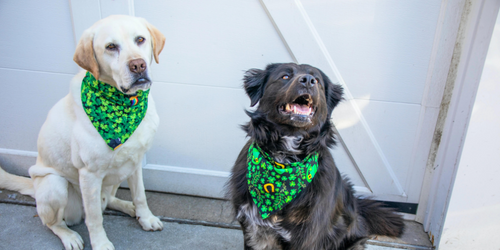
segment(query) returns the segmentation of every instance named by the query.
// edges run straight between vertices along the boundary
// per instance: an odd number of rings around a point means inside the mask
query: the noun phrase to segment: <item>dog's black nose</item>
[[[299,79],[299,82],[306,87],[311,87],[315,85],[317,81],[316,80],[313,76],[308,74],[308,75],[301,76]]]
[[[129,68],[132,73],[141,73],[145,71],[147,66],[146,67],[146,62],[142,59],[134,59],[129,62]]]

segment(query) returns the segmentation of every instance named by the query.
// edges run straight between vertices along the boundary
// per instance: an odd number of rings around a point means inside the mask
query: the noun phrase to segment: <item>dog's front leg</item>
[[[85,222],[88,229],[92,247],[92,249],[97,250],[95,249],[111,250],[115,249],[113,245],[108,239],[103,226],[103,219],[101,203],[101,193],[103,177],[93,172],[88,171],[85,167],[79,170],[79,179],[85,213]]]
[[[147,203],[144,186],[142,172],[142,168],[139,166],[133,174],[127,179],[133,201],[135,207],[136,217],[142,227],[144,231],[154,231],[163,229],[163,224],[158,217],[154,216],[150,210]]]

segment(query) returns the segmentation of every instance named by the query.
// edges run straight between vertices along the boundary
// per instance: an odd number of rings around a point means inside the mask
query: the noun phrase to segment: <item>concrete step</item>
[[[146,192],[148,203],[152,212],[164,222],[165,226],[163,232],[144,232],[134,218],[117,211],[105,210],[104,225],[109,238],[115,245],[116,249],[243,249],[243,237],[239,224],[234,221],[230,203],[224,200],[154,192]],[[0,227],[0,235],[1,249],[62,249],[62,245],[59,240],[49,229],[44,226],[36,215],[35,202],[31,197],[5,190],[0,190],[0,225],[12,225]],[[405,221],[407,228],[402,238],[393,238],[382,236],[374,236],[369,240],[367,249],[372,250],[406,249],[425,250],[433,249],[421,224],[415,222]],[[88,234],[85,223],[70,227],[79,233],[85,241],[86,249],[90,249]],[[119,189],[116,197],[127,200],[131,200],[129,189]]]

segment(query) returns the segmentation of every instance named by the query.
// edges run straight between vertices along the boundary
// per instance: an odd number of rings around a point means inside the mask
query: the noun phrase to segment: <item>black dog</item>
[[[295,249],[299,250],[328,249],[363,249],[367,236],[373,234],[400,236],[404,228],[403,218],[374,200],[355,198],[351,183],[340,174],[328,149],[336,143],[330,117],[333,109],[342,99],[343,90],[341,86],[332,83],[322,71],[312,66],[288,63],[268,65],[265,70],[249,69],[244,76],[244,87],[251,100],[251,107],[259,103],[258,107],[254,112],[246,111],[252,120],[243,127],[250,139],[240,153],[233,168],[228,184],[229,196],[234,206],[234,212],[243,229],[244,235],[245,249]]]

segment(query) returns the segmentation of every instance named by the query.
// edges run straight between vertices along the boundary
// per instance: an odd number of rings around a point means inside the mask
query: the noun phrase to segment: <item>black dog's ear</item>
[[[251,107],[252,107],[258,103],[262,96],[264,91],[265,84],[267,80],[267,70],[253,69],[247,70],[243,78],[244,82],[244,87],[247,94],[250,97],[251,101]]]
[[[327,103],[328,109],[328,116],[329,118],[333,110],[338,104],[339,102],[343,100],[343,88],[341,85],[337,84],[333,84],[329,78],[320,70],[319,70],[323,79],[325,88],[325,95]]]
[[[246,71],[243,79],[244,81],[244,87],[247,94],[251,100],[251,107],[257,104],[262,97],[263,96],[266,83],[267,83],[269,74],[275,70],[279,66],[283,63],[273,63],[267,65],[265,70],[257,69],[254,68]]]

